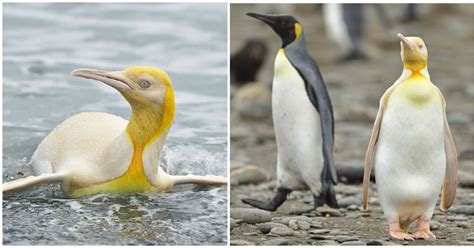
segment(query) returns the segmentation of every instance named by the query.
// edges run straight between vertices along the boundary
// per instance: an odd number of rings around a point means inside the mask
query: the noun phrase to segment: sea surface
[[[148,65],[162,68],[169,73],[175,89],[176,105],[176,116],[161,157],[160,165],[170,174],[227,175],[227,9],[226,4],[114,4],[83,3],[35,4],[5,3],[3,10],[3,181],[32,175],[31,169],[27,164],[39,143],[51,130],[65,119],[79,112],[93,111],[106,112],[128,118],[130,114],[130,107],[120,94],[112,88],[98,82],[70,76],[71,71],[78,68],[91,68],[107,70],[120,70],[132,65]],[[227,187],[200,187],[188,185],[175,187],[171,193],[103,194],[69,200],[57,185],[43,185],[23,192],[3,195],[3,243],[10,245],[121,245],[135,244],[148,245],[222,245],[227,243]]]

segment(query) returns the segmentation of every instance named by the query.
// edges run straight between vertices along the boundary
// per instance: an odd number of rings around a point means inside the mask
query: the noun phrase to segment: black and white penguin
[[[281,37],[282,43],[275,60],[274,75],[272,90],[272,112],[278,152],[277,167],[277,193],[269,203],[252,199],[242,199],[243,202],[258,208],[270,211],[274,211],[284,202],[291,191],[308,189],[313,193],[315,207],[320,206],[326,203],[331,207],[337,207],[337,203],[334,189],[337,179],[333,158],[334,142],[334,123],[332,105],[327,89],[316,63],[307,51],[305,35],[300,24],[293,16],[285,15],[265,15],[253,13],[246,14],[268,24]]]

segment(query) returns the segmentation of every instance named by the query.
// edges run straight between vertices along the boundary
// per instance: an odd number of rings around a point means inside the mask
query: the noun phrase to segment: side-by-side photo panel
[[[3,245],[220,245],[228,245],[228,158],[227,7],[227,3],[148,3],[142,4],[94,3],[4,3],[3,11]]]
[[[230,11],[230,229],[230,245],[473,245],[474,151],[472,147],[474,134],[473,84],[474,46],[474,4],[230,4]]]

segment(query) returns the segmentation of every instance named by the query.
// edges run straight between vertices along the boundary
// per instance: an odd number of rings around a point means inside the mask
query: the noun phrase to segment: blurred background
[[[162,153],[161,166],[171,174],[227,175],[227,7],[226,3],[216,4],[32,4],[5,3],[3,9],[3,181],[31,175],[31,168],[26,165],[40,141],[59,123],[74,114],[86,111],[108,112],[128,119],[131,107],[116,90],[101,83],[70,76],[71,71],[78,68],[91,68],[107,70],[121,70],[132,65],[147,65],[163,68],[170,76],[174,85],[176,101],[176,116]],[[3,244],[63,245],[98,244],[118,245],[137,244],[157,245],[172,244],[186,245],[227,243],[227,191],[225,187],[214,188],[176,187],[171,194],[157,193],[126,195],[101,195],[66,200],[58,187],[44,186],[11,196],[3,199]]]
[[[457,203],[462,210],[454,208],[451,214],[474,214],[474,132],[474,69],[474,5],[470,4],[366,4],[362,5],[350,4],[231,4],[230,13],[231,85],[231,127],[230,132],[231,146],[231,208],[246,207],[240,200],[247,197],[269,200],[274,194],[276,170],[276,146],[272,124],[271,109],[271,88],[274,59],[282,41],[269,26],[244,14],[250,11],[267,14],[292,14],[301,23],[308,43],[308,50],[318,64],[332,100],[335,120],[335,161],[340,182],[336,189],[338,200],[345,199],[347,204],[343,204],[342,213],[351,205],[360,206],[364,158],[380,98],[385,91],[401,74],[400,42],[396,35],[399,31],[407,36],[418,36],[424,39],[429,52],[429,70],[432,82],[440,88],[447,102],[447,114],[457,147],[460,165],[459,171],[460,185]],[[310,192],[295,192],[272,217],[284,217],[293,211],[310,207],[313,201]],[[365,233],[356,231],[360,238],[385,237],[385,226],[380,207],[375,207],[375,220],[367,219]],[[231,234],[231,240],[244,240],[256,244],[279,244],[259,235],[241,236],[257,229],[251,225],[236,225]],[[445,240],[446,244],[457,244],[465,241],[469,234],[464,227],[457,227],[457,223],[443,224],[447,217],[438,216],[434,219],[445,226],[454,225],[442,237],[450,236],[453,240]],[[331,228],[355,225],[354,219],[329,219]],[[325,244],[324,241],[307,240],[299,238],[287,238],[288,244]],[[371,205],[378,205],[374,186],[371,191]],[[462,226],[473,226],[472,218],[467,222],[460,220]],[[340,17],[351,19],[350,23],[343,22]]]

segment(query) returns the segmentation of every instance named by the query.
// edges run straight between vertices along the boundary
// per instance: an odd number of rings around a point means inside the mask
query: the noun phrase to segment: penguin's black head
[[[282,47],[284,48],[298,38],[302,34],[302,30],[301,26],[297,20],[293,16],[287,15],[266,15],[250,12],[247,15],[255,18],[271,26],[274,31],[279,35],[282,40]]]

